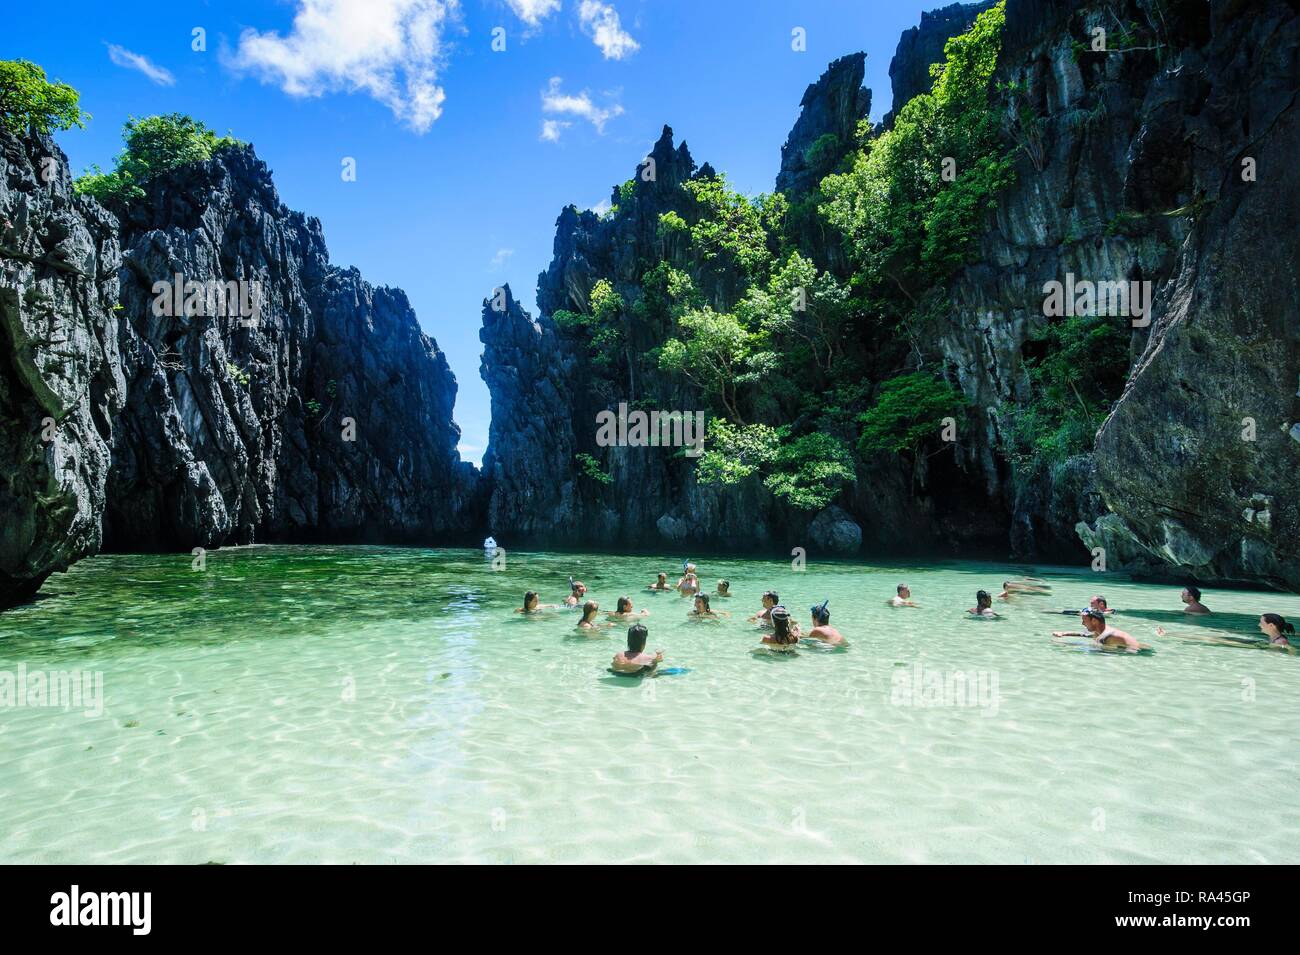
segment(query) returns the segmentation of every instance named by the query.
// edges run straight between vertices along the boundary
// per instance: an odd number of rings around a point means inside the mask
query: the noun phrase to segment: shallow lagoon
[[[0,707],[0,862],[800,862],[1300,862],[1300,751],[1294,726],[1300,694],[1300,655],[1192,640],[1215,631],[1250,636],[1263,609],[1300,620],[1300,596],[1207,590],[1210,619],[1183,619],[1176,588],[1135,584],[1118,574],[973,563],[909,566],[811,561],[801,574],[783,560],[699,560],[706,587],[727,576],[737,596],[714,604],[735,616],[717,625],[686,622],[687,600],[643,590],[661,569],[676,578],[681,558],[510,552],[501,572],[476,551],[351,547],[252,547],[208,553],[205,571],[193,571],[189,554],[98,556],[50,579],[39,601],[0,615],[0,672],[86,671],[103,673],[103,715],[46,707]],[[650,647],[691,672],[646,681],[612,676],[605,670],[626,629],[581,638],[569,612],[524,619],[513,612],[526,588],[559,603],[572,572],[608,610],[624,592],[649,611]],[[807,627],[808,606],[829,596],[833,622],[853,644],[846,652],[801,651],[793,660],[754,658],[758,632],[744,620],[771,586]],[[1115,623],[1157,649],[1152,657],[1096,653],[1048,637],[1078,620],[1039,611],[1079,605],[1100,591],[1121,611]],[[1003,621],[963,620],[975,592],[1027,571],[1051,579],[1055,593],[998,605]],[[910,583],[919,611],[884,606],[900,579]]]

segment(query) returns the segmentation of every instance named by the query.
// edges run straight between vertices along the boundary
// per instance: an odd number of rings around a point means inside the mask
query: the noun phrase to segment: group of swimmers
[[[627,649],[615,655],[610,670],[621,675],[645,675],[655,673],[664,656],[662,650],[650,655],[645,649],[649,629],[638,619],[650,615],[647,609],[636,610],[630,596],[619,597],[614,611],[605,613],[605,621],[599,620],[600,603],[588,597],[585,583],[569,578],[570,592],[561,605],[541,604],[537,592],[528,591],[517,613],[532,614],[550,610],[581,609],[578,631],[591,631],[631,622],[627,635]],[[763,635],[758,653],[793,653],[801,641],[831,648],[847,648],[845,637],[830,623],[829,601],[810,607],[811,622],[805,633],[774,591],[768,590],[761,596],[761,609],[747,620],[770,632]],[[1087,608],[1045,612],[1079,616],[1082,630],[1052,632],[1053,638],[1084,637],[1099,648],[1134,653],[1152,650],[1127,632],[1112,625],[1107,618],[1116,614],[1102,595],[1092,597]],[[731,613],[712,608],[712,600],[732,598],[729,580],[718,580],[714,593],[704,593],[694,564],[687,562],[677,583],[669,585],[667,573],[658,573],[656,581],[645,589],[651,592],[674,592],[693,601],[687,616],[688,621],[719,621]],[[1258,627],[1271,646],[1290,649],[1289,635],[1295,635],[1295,628],[1277,613],[1264,613]],[[1009,602],[1022,595],[1051,596],[1050,582],[1024,577],[1004,582],[997,599]],[[976,592],[976,605],[966,612],[973,619],[998,619],[1001,615],[993,609],[994,597],[986,590]],[[1189,584],[1180,594],[1186,615],[1205,615],[1211,612],[1201,601],[1201,590]],[[901,582],[887,605],[896,608],[919,608],[908,585]],[[1155,632],[1164,636],[1163,627]]]

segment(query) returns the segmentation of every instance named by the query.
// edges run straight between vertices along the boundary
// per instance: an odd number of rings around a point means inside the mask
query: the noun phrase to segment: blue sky
[[[802,0],[339,0],[147,4],[126,2],[10,4],[0,42],[0,59],[27,58],[79,89],[92,122],[58,137],[77,173],[93,162],[107,168],[120,148],[120,128],[126,117],[181,110],[251,143],[273,171],[282,201],[322,220],[333,263],[357,266],[369,281],[405,289],[425,329],[446,353],[460,385],[456,407],[464,457],[478,463],[487,441],[490,399],[478,373],[481,300],[505,281],[533,313],[536,278],[550,260],[555,220],[563,206],[594,207],[629,176],[667,122],[700,163],[708,160],[745,193],[770,191],[803,90],[838,56],[865,49],[874,120],[890,108],[888,69],[899,35],[939,0]],[[356,181],[342,180],[343,157],[356,160]],[[792,29],[805,30],[806,51],[792,50]],[[493,51],[494,27],[504,29],[505,51]],[[205,30],[206,50],[194,51],[194,28]]]

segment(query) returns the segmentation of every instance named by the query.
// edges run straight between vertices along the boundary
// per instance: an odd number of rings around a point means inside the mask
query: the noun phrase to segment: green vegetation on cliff
[[[44,70],[38,65],[26,60],[0,60],[0,126],[12,134],[22,135],[31,130],[43,135],[72,128],[83,128],[90,116],[79,108],[79,91],[64,83],[48,81]]]
[[[210,159],[214,152],[226,146],[239,145],[239,141],[230,136],[220,137],[203,123],[183,114],[173,113],[128,120],[123,127],[124,150],[117,157],[114,170],[105,173],[97,166],[76,179],[75,186],[78,192],[90,195],[101,201],[125,201],[144,196],[140,184],[161,173],[181,166]]]

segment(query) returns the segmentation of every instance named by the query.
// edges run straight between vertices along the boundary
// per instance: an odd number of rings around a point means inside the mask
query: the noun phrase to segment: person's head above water
[[[781,644],[791,644],[797,642],[790,629],[790,614],[786,608],[778,604],[772,608],[771,617],[774,633],[772,641]]]
[[[828,599],[821,604],[810,607],[812,618],[816,624],[820,626],[828,624],[830,620],[830,614],[828,608]]]
[[[1097,633],[1105,629],[1107,625],[1104,613],[1099,610],[1091,609],[1081,612],[1081,622],[1088,631],[1093,633]]]
[[[583,614],[583,621],[589,621],[599,609],[599,603],[593,600],[588,600],[583,606],[582,610]]]
[[[1108,609],[1107,599],[1100,595],[1097,595],[1091,598],[1089,605],[1091,609],[1096,609],[1104,611]]]
[[[710,599],[708,595],[703,593],[695,594],[694,603],[694,608],[696,612],[710,612]]]
[[[1294,626],[1285,620],[1281,615],[1274,613],[1264,613],[1260,619],[1260,630],[1268,636],[1271,641],[1278,642],[1285,641],[1288,634],[1294,635],[1296,631]]]
[[[571,593],[575,596],[580,597],[586,593],[587,589],[585,585],[582,581],[575,581],[571,579]]]
[[[632,602],[630,598],[626,596],[620,596],[617,601],[617,607],[616,612],[621,613],[630,612],[632,609]]]
[[[667,579],[667,574],[662,572],[657,574],[657,581],[661,583],[666,583]]]
[[[982,609],[991,607],[992,603],[992,599],[989,593],[983,590],[979,590],[976,595],[977,599],[977,608]]]
[[[725,579],[720,579],[717,584],[717,593],[725,595],[729,593],[729,581]]]
[[[628,631],[627,636],[627,648],[629,654],[638,654],[644,651],[648,636],[648,631],[645,625],[639,623],[631,626]]]
[[[910,596],[910,588],[905,584],[901,583],[897,585],[896,590],[897,595],[906,598]]]
[[[1201,591],[1193,585],[1190,584],[1185,587],[1181,596],[1186,603],[1195,602],[1199,603],[1201,599]]]
[[[780,602],[778,594],[774,591],[769,590],[762,595],[762,603],[765,608],[772,608],[777,606]]]
[[[523,603],[523,609],[530,610],[536,606],[539,598],[537,593],[532,591],[527,591],[524,596]]]

